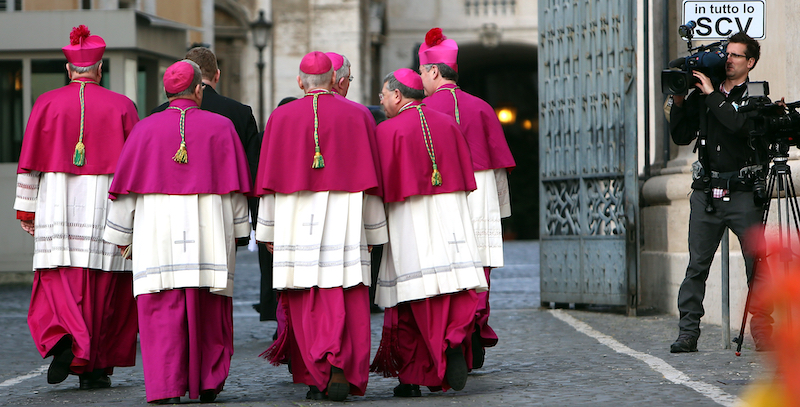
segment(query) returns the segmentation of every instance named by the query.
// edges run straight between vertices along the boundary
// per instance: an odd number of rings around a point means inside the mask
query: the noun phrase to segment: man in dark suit
[[[218,94],[215,89],[220,77],[220,72],[215,54],[206,47],[194,47],[187,52],[184,58],[199,64],[202,73],[203,95],[201,109],[213,112],[229,118],[233,123],[244,147],[250,169],[253,178],[257,172],[259,156],[263,134],[259,132],[251,107],[234,100]],[[260,321],[275,320],[276,298],[272,288],[272,256],[263,245],[259,245],[259,260],[261,272],[261,288],[260,303],[253,306],[260,314]],[[252,219],[256,219],[258,198],[250,198],[248,202]],[[168,102],[155,108],[150,114],[162,111],[168,107]]]

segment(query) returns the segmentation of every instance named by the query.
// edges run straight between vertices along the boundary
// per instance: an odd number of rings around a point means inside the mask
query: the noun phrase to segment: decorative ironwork
[[[602,179],[592,180],[586,183],[587,193],[588,234],[596,236],[613,235],[625,235],[624,215],[622,206],[624,189],[624,181],[620,178],[618,179]]]
[[[574,180],[555,182],[544,184],[546,197],[545,220],[546,234],[551,236],[562,235],[576,235],[580,234],[580,184]]]
[[[638,207],[624,187],[638,188],[625,169],[636,168],[635,156],[625,148],[636,122],[635,92],[631,91],[633,80],[633,59],[636,40],[633,20],[635,4],[634,0],[539,0],[539,56],[541,203],[541,299],[546,301],[625,305],[630,296],[628,290],[627,236],[629,219],[626,211]],[[476,10],[475,1],[468,2]]]

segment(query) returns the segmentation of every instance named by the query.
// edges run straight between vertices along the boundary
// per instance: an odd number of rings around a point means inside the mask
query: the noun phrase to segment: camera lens
[[[691,74],[684,71],[670,70],[662,71],[661,81],[662,83],[662,93],[677,95],[686,94],[691,84],[690,81]]]
[[[675,76],[672,84],[671,87],[675,89],[684,89],[688,87],[685,76]]]

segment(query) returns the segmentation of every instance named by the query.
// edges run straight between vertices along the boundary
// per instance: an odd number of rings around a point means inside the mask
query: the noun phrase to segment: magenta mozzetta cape
[[[381,196],[378,155],[375,140],[375,126],[374,119],[353,103],[331,94],[318,96],[319,138],[320,151],[324,159],[324,168],[312,169],[315,151],[313,97],[307,96],[275,109],[268,120],[264,134],[254,192],[258,196],[275,193],[289,194],[300,191],[325,191],[364,192]]]
[[[382,183],[384,187],[384,202],[399,202],[410,196],[419,195],[428,195],[476,190],[476,186],[469,149],[459,128],[453,119],[444,114],[423,106],[423,112],[427,120],[433,142],[436,162],[442,178],[442,186],[433,186],[431,181],[432,165],[424,139],[418,111],[414,108],[405,110],[396,116],[381,123],[377,128],[377,137],[381,163]],[[418,101],[411,105],[420,105]]]
[[[492,107],[483,100],[458,89],[456,93],[459,109],[460,127],[469,146],[472,157],[474,170],[478,171],[503,168],[511,169],[515,168],[515,162],[508,146],[502,127]],[[440,90],[422,101],[427,105],[435,110],[445,113],[455,119],[455,103],[450,90]],[[443,85],[439,89],[450,89],[456,87],[455,85]]]
[[[133,102],[125,96],[114,92],[92,83],[85,85],[84,95],[85,105],[84,134],[83,142],[85,146],[85,164],[80,167],[73,164],[73,159],[80,132],[80,100],[79,95],[80,83],[71,83],[65,86],[40,95],[33,106],[24,135],[17,173],[25,173],[33,171],[66,173],[82,175],[114,174],[120,152],[127,137],[139,119]]]
[[[182,195],[209,194],[223,195],[233,192],[251,193],[251,189],[248,162],[240,140],[231,121],[226,117],[196,108],[186,111],[185,124],[185,138],[188,162],[184,164],[175,162],[173,158],[181,144],[180,125],[180,111],[172,109],[153,114],[139,122],[132,131],[122,151],[116,173],[110,188],[110,199],[114,199],[117,195],[130,193]],[[175,99],[169,105],[185,109],[190,106],[197,106],[196,102],[186,99]]]
[[[374,118],[368,107],[354,101],[350,100],[345,97],[340,95],[341,94],[335,93],[337,94],[332,95],[338,100],[344,101],[349,103],[356,107],[364,113],[370,118],[374,121]]]

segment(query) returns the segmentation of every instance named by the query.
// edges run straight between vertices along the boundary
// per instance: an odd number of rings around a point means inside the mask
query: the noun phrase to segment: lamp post
[[[265,19],[263,10],[259,10],[259,15],[258,19],[250,24],[253,34],[254,45],[259,51],[257,66],[259,74],[258,86],[259,90],[259,111],[258,115],[259,119],[259,126],[262,131],[265,127],[264,116],[264,86],[263,82],[264,78],[264,69],[265,65],[263,57],[263,51],[267,44],[272,26],[272,22]]]

